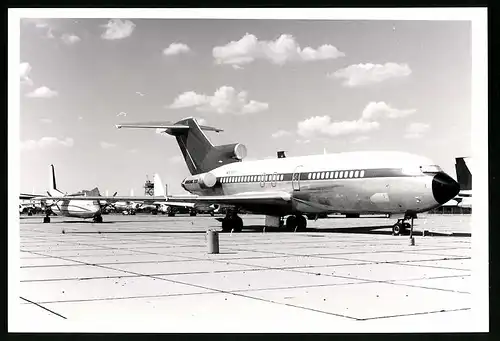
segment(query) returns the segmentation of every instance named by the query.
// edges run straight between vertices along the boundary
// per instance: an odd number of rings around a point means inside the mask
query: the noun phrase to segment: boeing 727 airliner
[[[413,226],[408,223],[418,213],[428,211],[445,203],[459,192],[459,184],[428,158],[407,153],[374,151],[315,155],[255,161],[242,161],[246,154],[246,147],[239,143],[217,146],[213,145],[203,131],[223,131],[217,128],[199,125],[195,118],[187,118],[176,122],[159,122],[118,124],[116,128],[139,128],[162,129],[165,133],[175,136],[191,175],[182,181],[182,188],[196,196],[169,196],[166,201],[187,202],[202,204],[217,204],[231,207],[222,222],[222,230],[242,231],[243,221],[237,214],[240,209],[258,214],[266,214],[266,225],[279,226],[284,216],[288,216],[285,225],[287,229],[306,230],[307,220],[303,215],[338,212],[348,214],[381,213],[396,214],[399,219],[392,229],[396,235]]]

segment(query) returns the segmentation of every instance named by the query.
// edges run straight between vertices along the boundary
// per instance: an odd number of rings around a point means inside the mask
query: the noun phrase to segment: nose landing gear
[[[98,215],[93,217],[93,222],[98,223],[102,223],[103,221],[103,219],[101,215]]]
[[[410,238],[412,238],[413,232],[414,220],[414,216],[410,216],[412,217],[406,217],[402,219],[398,219],[397,223],[393,225],[392,230],[392,234],[396,236],[402,235],[406,235],[409,230]],[[410,223],[406,222],[406,220],[410,220],[412,222]]]

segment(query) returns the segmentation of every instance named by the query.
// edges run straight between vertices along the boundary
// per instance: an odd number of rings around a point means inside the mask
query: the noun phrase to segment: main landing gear
[[[393,225],[392,229],[393,235],[397,236],[402,235],[404,235],[408,233],[408,229],[410,232],[410,237],[412,237],[413,231],[413,223],[414,217],[412,216],[410,217],[406,217],[402,219],[398,219],[397,223]],[[405,221],[410,219],[411,223],[405,222]]]
[[[93,222],[98,223],[102,223],[103,221],[103,219],[101,215],[98,215],[93,217]]]
[[[234,212],[227,212],[225,217],[223,218],[222,223],[222,229],[224,232],[228,232],[232,231],[237,232],[241,232],[243,226],[243,222],[242,218],[238,216],[236,211],[232,211]]]
[[[306,230],[307,226],[307,219],[302,215],[290,215],[286,220],[285,226],[287,230],[294,231],[302,231]]]
[[[45,212],[45,217],[43,219],[43,223],[50,223],[51,221],[50,217],[51,211],[52,210],[46,209]]]

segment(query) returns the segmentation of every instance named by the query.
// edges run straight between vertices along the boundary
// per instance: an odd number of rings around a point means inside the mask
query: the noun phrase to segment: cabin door
[[[300,191],[300,177],[301,171],[300,171],[303,166],[301,165],[300,165],[296,167],[292,175],[292,187],[294,191]]]

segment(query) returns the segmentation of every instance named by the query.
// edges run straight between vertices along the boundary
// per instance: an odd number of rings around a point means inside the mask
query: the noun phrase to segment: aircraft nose
[[[460,190],[460,185],[452,178],[444,172],[440,172],[435,174],[432,182],[432,189],[433,195],[435,199],[439,204],[443,204],[450,200],[458,194]]]

